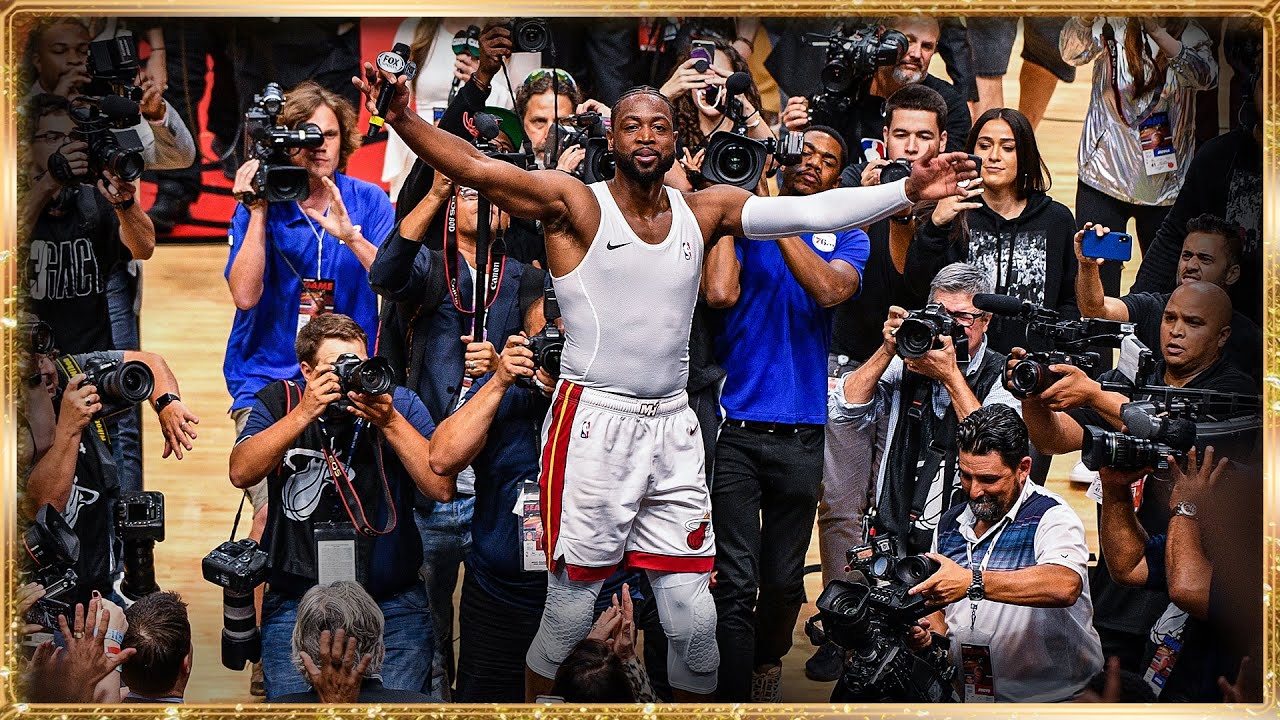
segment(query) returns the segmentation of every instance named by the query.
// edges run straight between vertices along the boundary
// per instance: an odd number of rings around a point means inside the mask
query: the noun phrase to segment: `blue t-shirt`
[[[364,329],[370,340],[370,353],[377,330],[377,297],[368,285],[368,274],[354,253],[305,216],[297,203],[280,202],[269,205],[266,230],[267,240],[263,292],[258,304],[250,310],[237,310],[228,342],[224,362],[224,375],[235,409],[251,407],[255,393],[271,382],[282,378],[301,379],[294,348],[302,287],[300,278],[334,280],[333,299],[334,312],[350,316]],[[353,224],[362,225],[362,234],[375,246],[380,244],[394,225],[394,210],[385,192],[376,185],[340,174],[333,176]],[[232,250],[223,275],[227,277],[243,244],[249,221],[249,211],[242,205],[237,206],[228,234]]]
[[[726,375],[721,401],[728,418],[764,422],[822,424],[826,422],[827,356],[830,339],[831,313],[811,298],[790,271],[776,242],[740,239],[734,245],[740,265],[740,294],[737,303],[725,312],[724,325],[715,345],[718,357]],[[835,233],[804,234],[800,236],[823,261],[842,260],[853,266],[861,277],[869,255],[869,238],[863,231],[856,229]]]
[[[272,590],[298,598],[316,582],[312,522],[348,522],[322,456],[323,449],[318,420],[293,442],[280,461],[279,472],[269,476],[268,525],[261,544],[271,559],[269,580]],[[389,533],[375,537],[367,551],[368,582],[366,587],[376,600],[401,592],[417,582],[422,558],[421,542],[413,514],[416,486],[390,444],[378,433],[382,446],[381,459],[389,492],[395,505],[396,525]],[[381,480],[370,439],[376,435],[367,428],[363,430],[354,457],[349,456],[353,436],[352,425],[346,424],[344,430],[329,426],[331,449],[345,465],[365,506],[378,508],[366,517],[377,528],[388,522],[388,510],[381,501]],[[429,438],[436,428],[424,404],[413,392],[398,386],[393,389],[392,402],[397,411],[423,436]],[[279,421],[261,397],[254,398],[246,426],[237,439],[238,443],[270,427]]]

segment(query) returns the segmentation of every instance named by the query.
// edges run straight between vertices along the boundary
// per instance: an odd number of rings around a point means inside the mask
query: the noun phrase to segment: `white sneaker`
[[[1069,474],[1069,480],[1074,483],[1082,483],[1087,485],[1091,484],[1100,477],[1096,471],[1089,470],[1082,462],[1077,462]]]
[[[780,663],[761,671],[753,672],[751,695],[751,701],[761,703],[781,703],[781,689],[782,667]]]

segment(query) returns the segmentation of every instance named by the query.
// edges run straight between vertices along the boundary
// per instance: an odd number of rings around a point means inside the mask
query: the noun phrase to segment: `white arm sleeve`
[[[838,188],[806,196],[752,197],[747,199],[742,209],[741,221],[745,237],[752,239],[775,239],[810,232],[835,232],[865,226],[891,216],[912,205],[905,195],[906,179],[891,184],[852,188]]]

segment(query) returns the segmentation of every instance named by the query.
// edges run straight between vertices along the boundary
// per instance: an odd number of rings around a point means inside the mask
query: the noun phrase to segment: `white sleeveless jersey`
[[[664,398],[685,390],[688,374],[688,342],[692,317],[698,295],[704,248],[703,236],[696,219],[679,191],[665,187],[673,213],[669,235],[657,246],[642,241],[628,225],[604,181],[590,185],[601,207],[600,227],[580,265],[564,276],[553,278],[567,337],[562,357],[561,378],[589,388],[638,398]]]

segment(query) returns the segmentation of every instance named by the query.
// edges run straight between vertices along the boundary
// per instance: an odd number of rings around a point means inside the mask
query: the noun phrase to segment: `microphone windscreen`
[[[726,79],[725,84],[726,91],[731,95],[738,95],[746,93],[751,86],[752,81],[749,73],[745,72],[735,72]]]
[[[105,95],[99,102],[99,111],[106,117],[116,120],[130,118],[139,114],[138,104],[127,98],[116,95]]]
[[[500,125],[498,119],[493,115],[481,112],[474,115],[474,123],[480,139],[487,141],[493,140],[500,133]]]
[[[973,296],[974,306],[980,310],[993,313],[998,315],[1015,316],[1021,314],[1023,310],[1023,301],[1018,298],[1005,295],[980,293]]]

